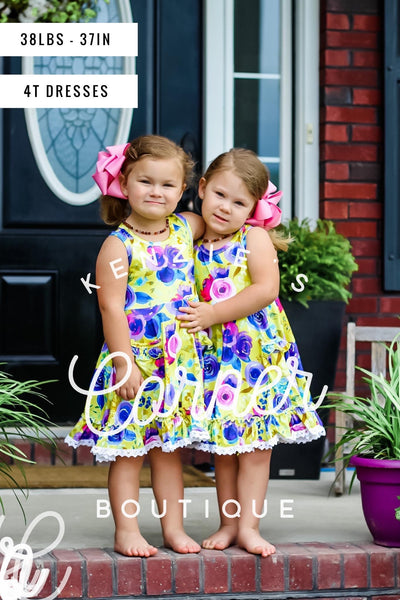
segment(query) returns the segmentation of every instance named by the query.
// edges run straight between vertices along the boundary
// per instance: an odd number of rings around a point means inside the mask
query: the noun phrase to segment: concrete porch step
[[[156,556],[146,559],[124,557],[110,550],[114,531],[113,519],[107,506],[107,489],[31,489],[28,498],[23,499],[26,521],[11,490],[0,490],[6,516],[0,531],[0,537],[9,536],[17,543],[23,540],[28,527],[46,512],[52,511],[53,517],[44,519],[30,531],[27,542],[32,549],[47,553],[36,559],[37,566],[50,568],[50,576],[40,594],[43,599],[55,590],[70,565],[72,570],[59,598],[107,599],[150,598],[214,599],[219,598],[234,600],[302,599],[367,598],[400,600],[400,549],[388,549],[373,544],[362,514],[359,484],[355,482],[351,493],[338,498],[328,494],[334,479],[333,471],[323,471],[320,480],[271,480],[267,494],[268,510],[260,523],[262,535],[277,546],[277,554],[268,558],[259,558],[235,547],[224,551],[202,551],[197,555],[179,555],[163,547],[159,520],[151,512],[153,496],[150,488],[141,490],[139,519],[141,530],[150,543],[160,548]],[[185,488],[185,499],[188,503],[184,530],[198,542],[217,528],[219,522],[215,488]],[[59,529],[54,514],[63,521],[63,535],[56,540]]]

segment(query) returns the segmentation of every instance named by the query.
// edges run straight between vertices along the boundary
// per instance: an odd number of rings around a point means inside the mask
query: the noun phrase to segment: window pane
[[[279,176],[280,164],[279,162],[277,163],[270,163],[266,164],[264,163],[266,167],[267,167],[270,174],[270,179],[272,183],[276,186],[279,191],[280,187],[280,178]]]
[[[279,98],[280,94],[279,81],[266,79],[256,80],[236,79],[234,91],[234,145],[237,146],[250,148],[260,156],[279,157],[280,107]]]
[[[279,0],[235,0],[234,17],[234,72],[254,72],[279,74],[280,70],[280,5]]]

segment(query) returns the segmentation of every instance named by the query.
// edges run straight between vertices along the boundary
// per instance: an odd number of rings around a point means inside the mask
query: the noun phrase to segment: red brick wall
[[[321,4],[320,119],[321,158],[320,189],[320,217],[335,220],[337,230],[350,239],[359,269],[354,275],[351,286],[353,297],[347,308],[347,317],[360,325],[372,325],[399,326],[400,294],[391,294],[383,292],[382,263],[383,241],[383,11],[384,3],[379,0],[323,0]],[[345,338],[343,334],[336,383],[338,390],[345,387]]]

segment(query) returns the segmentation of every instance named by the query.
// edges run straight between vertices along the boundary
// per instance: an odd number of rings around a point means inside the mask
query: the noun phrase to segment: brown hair
[[[211,163],[203,176],[207,184],[213,176],[220,172],[227,171],[231,171],[239,177],[244,183],[250,195],[254,198],[255,204],[263,196],[267,188],[270,179],[267,167],[262,163],[254,152],[248,149],[242,148],[234,148],[221,154],[215,159]],[[269,230],[268,232],[276,249],[286,251],[293,238],[287,238],[280,232],[273,230]]]
[[[262,197],[268,186],[269,178],[269,174],[268,170],[253,151],[242,148],[235,148],[223,153],[213,160],[203,176],[207,183],[216,173],[230,170],[242,179],[248,191],[255,201]]]
[[[160,159],[177,159],[182,168],[182,180],[186,185],[190,185],[192,179],[194,163],[186,152],[179,146],[169,139],[162,136],[154,135],[146,135],[135,138],[125,150],[125,160],[121,168],[121,175],[127,176],[134,165],[143,158]],[[118,225],[130,215],[130,207],[127,199],[123,199],[108,195],[103,195],[100,199],[100,211],[101,217],[106,224],[115,226]]]

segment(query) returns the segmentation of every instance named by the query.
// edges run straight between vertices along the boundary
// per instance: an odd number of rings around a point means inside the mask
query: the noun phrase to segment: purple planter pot
[[[376,544],[391,547],[400,547],[400,521],[395,518],[395,509],[400,506],[400,471],[400,460],[385,460],[365,458],[357,456],[351,459],[350,464],[356,467],[357,476],[360,481],[362,503],[365,520]]]

